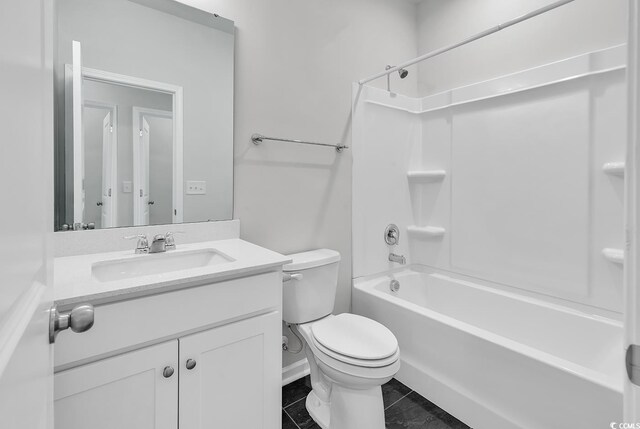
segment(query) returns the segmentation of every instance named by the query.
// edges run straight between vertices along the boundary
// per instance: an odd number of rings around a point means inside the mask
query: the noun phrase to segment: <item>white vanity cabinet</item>
[[[54,379],[55,413],[56,429],[110,429],[114,428],[157,429],[190,429],[209,428],[232,429],[281,429],[281,271],[266,273],[96,306],[94,328],[82,334],[59,334],[55,350],[56,372]]]
[[[54,377],[55,392],[54,397],[54,413],[55,429],[102,429],[125,428],[152,429],[177,429],[178,411],[178,341],[174,340],[88,364],[58,373]],[[166,379],[163,374],[165,368],[175,368],[174,374]]]
[[[274,394],[273,386],[281,386],[281,350],[271,346],[279,343],[280,333],[271,328],[281,325],[281,313],[271,313],[266,315],[235,323],[228,326],[197,333],[180,339],[179,427],[193,429],[218,428],[233,429],[267,428],[280,429],[281,414],[280,394]]]

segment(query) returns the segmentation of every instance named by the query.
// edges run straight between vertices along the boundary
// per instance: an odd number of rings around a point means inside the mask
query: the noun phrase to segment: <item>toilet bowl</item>
[[[337,252],[326,249],[289,255],[294,262],[284,266],[283,301],[283,318],[302,338],[305,353],[310,367],[312,390],[306,400],[307,411],[322,429],[384,429],[384,410],[381,387],[397,373],[400,367],[398,342],[392,332],[380,323],[364,317],[348,313],[331,315],[337,284],[337,270],[340,257]]]

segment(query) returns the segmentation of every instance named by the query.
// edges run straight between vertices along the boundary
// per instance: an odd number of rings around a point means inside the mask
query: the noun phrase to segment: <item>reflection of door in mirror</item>
[[[110,111],[103,120],[102,155],[103,155],[102,164],[102,176],[101,227],[112,227],[114,218],[112,198],[112,184],[114,176],[113,169],[115,157],[113,155],[113,151],[115,147],[113,143],[113,129]]]
[[[84,179],[85,201],[84,215],[83,219],[85,223],[95,223],[96,228],[101,228],[117,226],[117,189],[115,185],[117,178],[117,105],[91,100],[85,100],[83,104],[83,126],[84,160],[85,167],[88,172],[103,172],[99,174],[87,174]]]
[[[78,145],[74,144],[74,155],[79,154],[79,162],[74,162],[74,210],[83,224],[94,223],[98,228],[182,222],[182,137],[179,126],[182,113],[182,88],[168,84],[82,67],[81,85],[76,85],[71,76],[72,66],[67,66],[67,87],[81,87],[82,107],[78,120],[73,123],[74,134],[79,126],[81,131]]]
[[[181,187],[174,172],[174,153],[183,151],[174,140],[173,119],[172,112],[133,106],[133,115],[134,133],[138,130],[138,135],[133,137],[138,147],[134,147],[133,159],[134,178],[136,193],[134,197],[134,225],[157,224],[165,224],[174,222],[174,190],[179,192]]]

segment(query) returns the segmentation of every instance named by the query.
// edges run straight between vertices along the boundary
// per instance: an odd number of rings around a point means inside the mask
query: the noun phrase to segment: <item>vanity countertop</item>
[[[239,239],[224,240],[185,244],[178,243],[177,249],[169,252],[176,255],[182,252],[192,252],[200,250],[213,249],[233,259],[229,262],[156,274],[137,276],[111,281],[100,281],[92,274],[92,266],[97,263],[103,263],[109,261],[135,260],[139,258],[148,258],[161,257],[166,253],[150,254],[135,254],[133,250],[54,258],[54,299],[56,304],[63,309],[82,303],[100,304],[136,298],[146,295],[161,293],[180,289],[274,270],[291,261],[288,257]]]

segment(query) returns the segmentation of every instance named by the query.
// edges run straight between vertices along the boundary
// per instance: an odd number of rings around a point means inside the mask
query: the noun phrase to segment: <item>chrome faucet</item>
[[[160,234],[155,236],[152,242],[149,253],[156,253],[168,251],[177,249],[176,248],[175,238],[174,235],[183,233],[185,232],[179,231],[174,232],[168,232],[164,235]]]
[[[140,234],[122,237],[126,239],[138,239],[135,251],[136,254],[159,253],[165,252],[171,250],[175,250],[176,246],[175,241],[174,234],[184,232],[179,231],[175,232],[168,232],[165,234],[159,234],[154,236],[150,246],[146,234]]]
[[[149,249],[149,253],[159,253],[166,252],[166,235],[164,234],[157,234],[159,235],[155,235],[153,239]]]
[[[389,261],[402,264],[402,265],[406,264],[406,259],[404,255],[398,255],[394,253],[390,253],[388,259]]]

